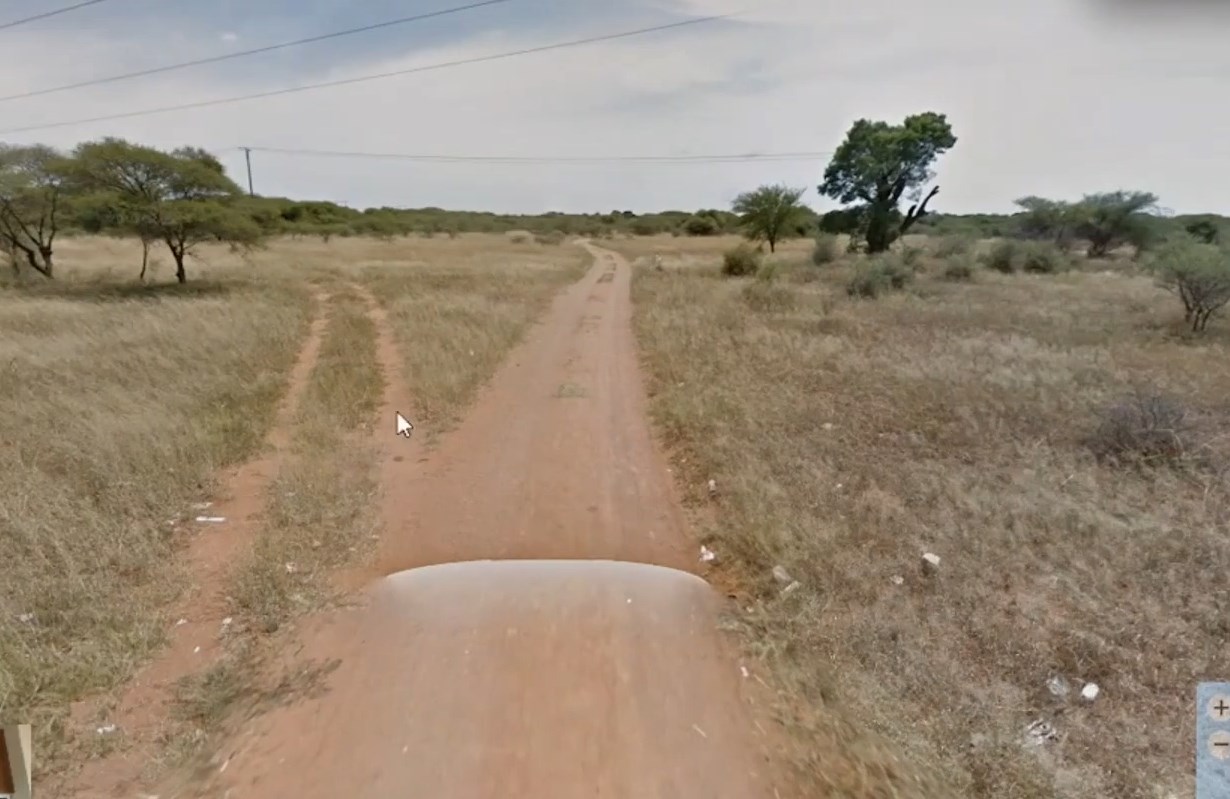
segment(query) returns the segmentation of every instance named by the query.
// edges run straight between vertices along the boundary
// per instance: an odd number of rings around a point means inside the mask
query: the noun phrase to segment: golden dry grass
[[[42,762],[54,761],[68,702],[123,681],[163,639],[163,608],[180,581],[172,556],[176,548],[169,522],[188,513],[189,505],[210,493],[216,471],[256,452],[305,327],[305,301],[298,293],[244,286],[216,292],[152,294],[130,298],[83,293],[71,284],[59,292],[0,292],[0,442],[0,474],[5,475],[0,501],[0,717],[35,723]]]
[[[787,255],[775,281],[721,279],[717,265],[725,243],[709,240],[707,257],[692,240],[679,247],[662,272],[640,268],[634,281],[638,333],[652,377],[652,409],[696,504],[707,503],[705,483],[713,477],[721,491],[708,543],[751,596],[738,621],[750,647],[773,669],[800,746],[794,761],[824,795],[843,797],[1148,798],[1192,795],[1191,699],[1195,683],[1224,671],[1230,628],[1230,545],[1222,474],[1189,469],[1127,469],[1097,462],[1083,443],[1101,407],[1143,386],[1159,386],[1224,421],[1230,389],[1230,321],[1218,321],[1205,340],[1187,341],[1172,332],[1181,307],[1144,277],[1090,270],[1054,276],[1005,276],[982,272],[968,285],[921,275],[912,290],[871,301],[847,298],[848,264],[819,269]],[[1103,689],[1094,703],[1053,700],[1046,681],[1057,674],[1069,681],[1074,695],[1087,680]],[[1053,722],[1061,740],[1032,749],[1023,744],[1026,726],[1037,718]],[[785,596],[769,572],[782,565],[803,587]],[[927,578],[920,569],[924,551],[942,556],[938,574]],[[615,242],[624,251],[655,250],[654,241]]]
[[[452,239],[281,240],[247,255],[207,246],[189,265],[189,285],[170,286],[169,260],[156,250],[148,287],[139,285],[140,247],[135,242],[95,238],[66,239],[57,250],[61,280],[0,288],[0,467],[6,483],[0,505],[0,718],[34,721],[44,774],[83,754],[66,749],[65,722],[70,703],[121,685],[162,643],[170,605],[187,579],[169,520],[185,516],[191,503],[210,496],[218,469],[253,456],[261,444],[307,324],[309,281],[336,294],[320,358],[296,421],[290,457],[270,489],[265,530],[234,572],[235,628],[253,636],[237,636],[230,659],[183,685],[181,714],[193,729],[217,723],[250,688],[253,639],[329,599],[321,574],[364,553],[377,532],[370,499],[376,487],[372,455],[359,431],[370,428],[383,379],[375,365],[372,327],[360,300],[343,287],[353,281],[370,284],[388,306],[409,368],[408,381],[432,429],[456,418],[558,287],[580,273],[589,256],[576,247],[512,242],[504,236],[467,235]]]

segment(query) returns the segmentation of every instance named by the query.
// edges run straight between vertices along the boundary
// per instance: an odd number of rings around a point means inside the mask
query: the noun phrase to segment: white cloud
[[[766,3],[741,22],[704,24],[665,33],[239,104],[12,136],[65,146],[98,135],[120,135],[164,146],[192,143],[219,149],[243,145],[406,153],[550,155],[678,154],[832,150],[856,116],[893,119],[929,108],[949,113],[960,142],[939,166],[941,211],[1003,210],[1025,193],[1064,196],[1121,187],[1150,189],[1177,210],[1230,210],[1217,176],[1230,171],[1230,109],[1215,100],[1230,69],[1225,25],[1110,23],[1076,0],[1038,0],[1030,4],[990,0],[958,0],[918,13],[889,0],[870,0],[855,7],[829,0]],[[823,163],[689,165],[507,166],[317,159],[254,153],[257,191],[335,199],[357,205],[434,205],[512,211],[723,206],[739,191],[766,181],[808,186],[813,203]],[[264,74],[257,58],[241,77],[226,81],[198,69],[18,102],[7,108],[3,128],[280,88],[289,81]],[[57,42],[31,29],[0,55],[0,87],[7,93],[81,78],[66,65],[88,63],[96,75],[132,69],[130,48],[88,38]],[[377,73],[549,43],[557,37],[490,33],[403,57],[348,65],[330,77]],[[700,15],[736,10],[731,0],[660,0],[664,8]],[[59,49],[85,55],[80,59],[33,58]],[[159,49],[161,57],[195,57],[192,49]],[[238,176],[243,158],[235,149],[223,154]]]
[[[233,43],[239,40],[239,36],[237,33],[228,31],[221,34],[219,38],[223,41],[229,43]]]

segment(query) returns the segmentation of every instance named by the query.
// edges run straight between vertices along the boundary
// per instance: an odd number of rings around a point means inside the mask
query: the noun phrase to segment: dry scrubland
[[[265,529],[233,571],[231,590],[236,620],[230,658],[182,686],[179,714],[191,742],[255,689],[247,670],[261,637],[303,610],[328,600],[322,572],[363,555],[377,531],[371,509],[376,484],[368,438],[355,435],[372,427],[383,379],[375,360],[372,324],[348,283],[366,285],[385,305],[406,361],[405,378],[423,407],[406,410],[427,434],[451,424],[558,287],[580,275],[588,259],[581,249],[477,235],[449,239],[278,241],[244,258],[222,247],[204,249],[186,286],[135,284],[141,249],[133,242],[96,238],[66,240],[56,249],[62,272],[56,284],[0,285],[0,471],[7,483],[0,504],[0,717],[33,721],[44,774],[115,743],[113,738],[71,735],[69,703],[111,691],[165,641],[170,603],[189,579],[178,557],[191,528],[170,523],[191,516],[190,505],[216,495],[219,471],[258,453],[313,311],[312,285],[332,294],[323,348],[295,419],[289,455],[269,491]],[[153,267],[153,281],[172,279],[165,257]]]
[[[1178,302],[1125,262],[1097,262],[1059,275],[1004,275],[980,270],[969,284],[942,280],[943,262],[925,258],[912,288],[868,301],[847,297],[848,262],[815,267],[800,243],[785,249],[773,281],[720,277],[721,251],[737,241],[658,239],[614,242],[630,257],[663,254],[664,272],[643,258],[634,283],[638,332],[652,376],[654,413],[698,506],[710,477],[721,489],[709,541],[732,580],[751,589],[736,624],[789,690],[782,714],[800,736],[796,764],[836,797],[965,796],[1004,799],[1192,796],[1191,698],[1195,682],[1223,673],[1230,630],[1230,555],[1222,458],[1230,376],[1230,320],[1214,321],[1206,338],[1186,339]],[[1106,405],[1151,386],[1164,388],[1198,419],[1213,462],[1138,468],[1097,462],[1085,444]],[[1026,726],[1037,718],[1050,721],[1061,738],[1034,748],[1023,745]],[[803,588],[785,596],[769,572],[779,563]],[[1053,699],[1046,682],[1058,674],[1073,685],[1068,702]],[[1098,683],[1103,693],[1091,704],[1073,698],[1085,680]],[[929,550],[943,557],[937,575],[924,576],[919,555]]]

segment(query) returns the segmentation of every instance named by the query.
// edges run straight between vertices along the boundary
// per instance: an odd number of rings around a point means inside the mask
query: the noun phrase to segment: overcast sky
[[[831,151],[856,117],[893,120],[927,109],[948,113],[959,143],[937,166],[942,190],[934,209],[958,213],[1010,211],[1013,199],[1030,194],[1061,198],[1120,188],[1152,190],[1175,212],[1230,211],[1230,104],[1225,101],[1230,69],[1230,17],[1208,3],[1142,0],[951,0],[923,5],[885,0],[511,0],[501,5],[219,64],[46,96],[0,102],[0,131],[410,68],[749,8],[756,10],[733,19],[581,47],[216,107],[2,135],[0,141],[70,145],[109,134],[159,146],[200,145],[219,153],[235,178],[243,180],[241,145],[430,155],[615,156]],[[515,212],[726,207],[737,193],[765,182],[807,186],[807,201],[821,210],[832,206],[816,194],[825,160],[726,164],[541,165],[434,164],[253,153],[258,193],[339,201],[355,206],[427,206]],[[463,4],[467,0],[110,0],[84,9],[0,31],[0,96],[285,41]],[[68,0],[0,0],[0,23],[69,4]]]

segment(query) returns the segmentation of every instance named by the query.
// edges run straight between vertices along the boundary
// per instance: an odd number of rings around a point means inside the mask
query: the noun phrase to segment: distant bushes
[[[534,236],[535,242],[541,245],[562,245],[566,239],[566,234],[557,230],[542,234],[538,234]]]
[[[694,215],[685,221],[683,228],[684,232],[690,236],[712,236],[717,235],[722,232],[722,225],[715,217],[707,215]]]
[[[746,243],[742,243],[724,252],[722,271],[724,275],[733,277],[748,276],[755,274],[760,270],[763,260],[763,255],[759,250]]]

